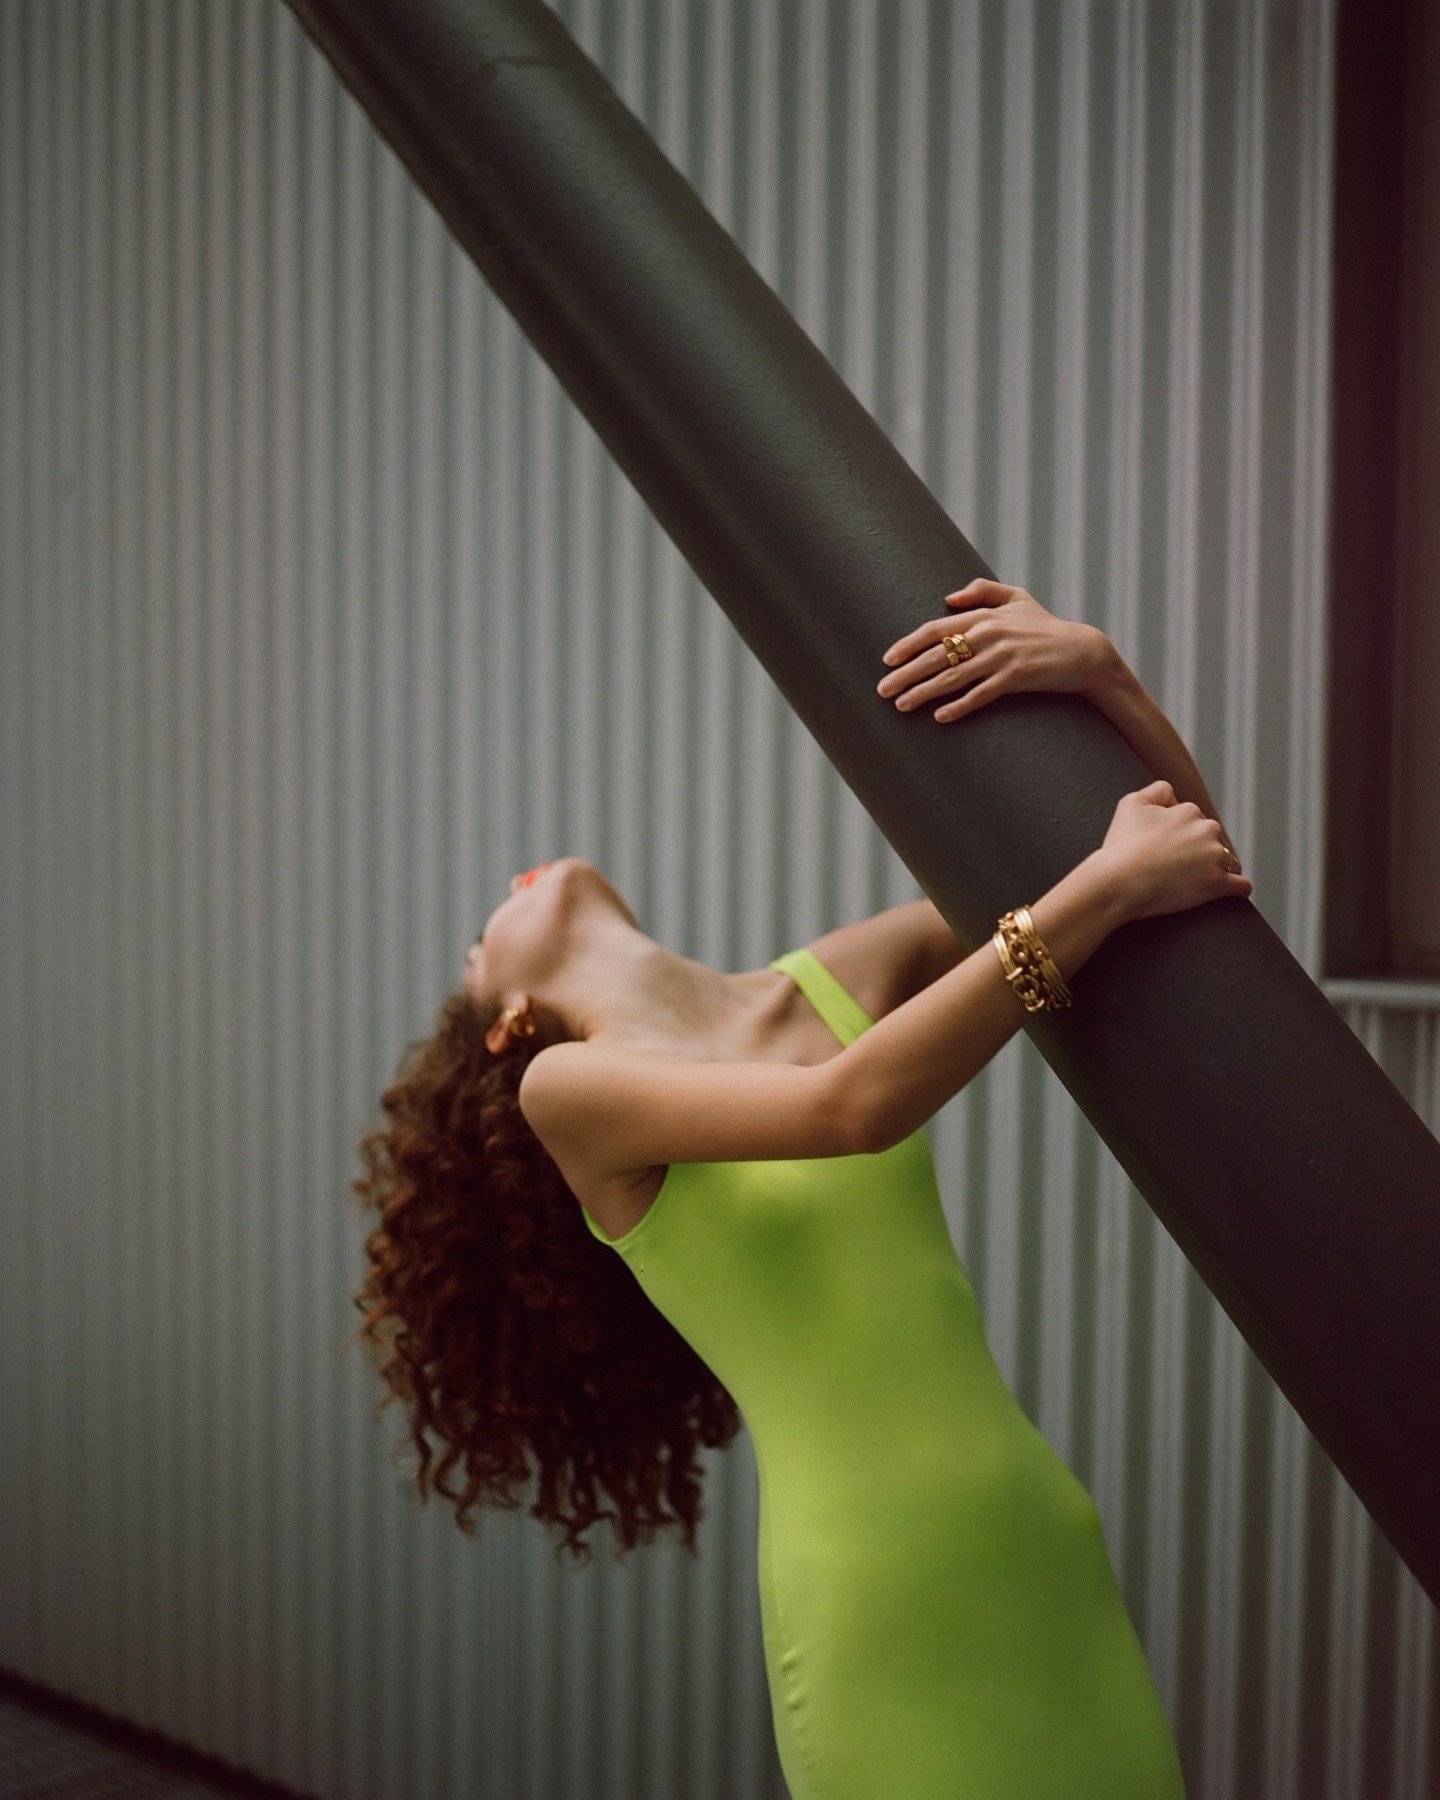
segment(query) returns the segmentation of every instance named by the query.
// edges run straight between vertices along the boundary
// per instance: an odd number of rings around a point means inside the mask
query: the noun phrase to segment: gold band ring
[[[972,647],[963,634],[953,634],[943,637],[942,642],[945,649],[949,666],[953,667],[959,663],[970,658],[975,654]]]

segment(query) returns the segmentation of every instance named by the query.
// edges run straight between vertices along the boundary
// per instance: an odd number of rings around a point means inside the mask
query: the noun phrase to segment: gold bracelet
[[[1058,1010],[1071,1006],[1073,997],[1034,927],[1028,908],[1020,907],[1004,915],[998,922],[998,928],[992,937],[1007,980],[1018,995],[1027,1011]]]
[[[1056,965],[1035,928],[1028,908],[1023,907],[1015,910],[1036,956],[1047,985],[1047,1009],[1058,1010],[1071,1006],[1073,998]]]
[[[1042,969],[1052,993],[1051,1008],[1062,1008],[1072,1005],[1073,997],[1034,926],[1028,907],[1015,908],[1017,916],[1036,952]]]
[[[1007,979],[1028,1012],[1051,1009],[1068,1004],[1051,985],[1042,963],[1021,932],[1012,915],[1008,915],[992,938]]]
[[[1031,970],[1018,964],[1013,960],[1002,931],[997,929],[992,939],[998,953],[1007,980],[1021,1000],[1027,1013],[1040,1010],[1045,1006],[1046,994],[1042,983]]]

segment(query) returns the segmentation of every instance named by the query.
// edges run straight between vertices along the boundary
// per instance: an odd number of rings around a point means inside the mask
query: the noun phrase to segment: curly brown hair
[[[722,1447],[738,1432],[739,1414],[729,1391],[649,1300],[622,1259],[588,1232],[577,1199],[519,1109],[518,1083],[531,1057],[563,1034],[541,1017],[536,1034],[495,1055],[483,1043],[493,1017],[462,989],[445,998],[432,1036],[410,1043],[381,1101],[388,1123],[366,1134],[358,1149],[367,1173],[349,1186],[379,1218],[364,1241],[371,1270],[353,1302],[365,1319],[349,1342],[364,1344],[388,1390],[376,1404],[376,1417],[397,1398],[408,1409],[410,1432],[390,1453],[395,1462],[412,1440],[418,1452],[417,1485],[422,1506],[432,1489],[455,1503],[457,1523],[470,1536],[477,1504],[515,1510],[527,1503],[533,1516],[563,1532],[555,1554],[589,1562],[585,1533],[600,1519],[611,1520],[617,1558],[673,1525],[692,1554],[702,1509],[699,1446]],[[451,1480],[461,1465],[464,1487]]]

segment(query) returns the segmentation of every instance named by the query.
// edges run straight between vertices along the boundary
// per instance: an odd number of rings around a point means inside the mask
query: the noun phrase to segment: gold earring
[[[518,1006],[505,1009],[487,1031],[485,1038],[486,1047],[494,1053],[499,1054],[508,1047],[513,1038],[531,1038],[536,1032],[536,1021],[528,998]]]

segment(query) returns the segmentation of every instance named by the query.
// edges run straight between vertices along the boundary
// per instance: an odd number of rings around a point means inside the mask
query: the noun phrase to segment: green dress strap
[[[848,1045],[875,1022],[808,946],[789,951],[771,961],[770,967],[781,969],[790,975],[830,1029],[843,1045]]]

